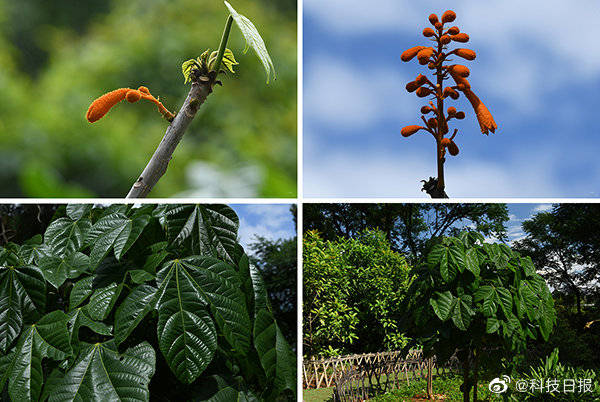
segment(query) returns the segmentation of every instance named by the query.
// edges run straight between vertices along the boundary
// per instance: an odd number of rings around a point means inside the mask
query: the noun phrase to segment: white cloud
[[[551,210],[552,208],[552,204],[541,204],[535,207],[534,206],[532,213],[546,212]]]
[[[405,96],[397,97],[399,93],[405,93],[405,84],[415,78],[403,75],[399,69],[387,68],[376,68],[368,70],[368,76],[365,75],[366,71],[358,65],[332,58],[323,54],[311,57],[312,62],[305,67],[304,114],[310,117],[311,123],[324,123],[336,128],[349,129],[360,129],[381,120],[382,117],[391,116],[398,118],[414,118],[414,110],[418,109],[419,105],[414,97]],[[393,97],[398,100],[390,102]]]
[[[597,76],[600,72],[600,44],[597,40],[596,22],[600,17],[600,3],[594,0],[581,0],[575,3],[556,0],[536,1],[505,0],[500,2],[476,2],[463,0],[453,2],[452,7],[458,14],[456,24],[472,37],[472,48],[478,52],[480,63],[478,69],[473,69],[472,81],[481,91],[505,101],[519,115],[541,113],[549,93],[557,88],[573,85],[581,85],[582,81]],[[394,0],[381,0],[372,2],[341,0],[306,0],[304,4],[306,17],[314,17],[320,27],[334,35],[346,36],[349,40],[361,35],[386,34],[390,37],[397,36],[400,42],[403,34],[418,35],[421,29],[428,25],[427,16],[430,11],[443,12],[444,7],[432,0],[416,2],[401,2]]]
[[[240,216],[240,225],[238,235],[241,244],[247,252],[249,252],[248,245],[254,241],[258,236],[273,240],[294,237],[292,216],[289,210],[290,206],[286,204],[282,205],[256,204],[252,205],[247,205],[242,208],[235,208]]]
[[[305,156],[304,171],[304,197],[413,197],[428,198],[427,194],[420,191],[421,185],[420,180],[436,175],[433,159],[415,156],[414,153],[399,153],[395,155],[385,152],[372,152],[364,150],[325,153],[312,153]],[[472,197],[525,197],[558,196],[565,190],[556,187],[557,181],[551,175],[548,161],[541,155],[535,161],[530,154],[528,158],[513,157],[502,163],[496,163],[474,159],[452,161],[446,164],[446,189],[451,198]]]

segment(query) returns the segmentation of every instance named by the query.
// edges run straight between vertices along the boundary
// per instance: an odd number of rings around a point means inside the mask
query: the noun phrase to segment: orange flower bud
[[[453,41],[465,43],[469,41],[469,35],[465,33],[461,33],[451,36],[451,38]]]
[[[440,42],[444,45],[449,44],[451,40],[450,36],[446,35],[444,35],[440,37]]]
[[[452,141],[450,139],[450,143],[448,146],[448,150],[450,154],[450,155],[455,156],[459,154],[459,149],[457,145]]]
[[[442,146],[444,147],[448,147],[452,141],[448,138],[442,138],[441,143]]]
[[[126,94],[126,100],[131,103],[134,103],[140,100],[142,95],[141,96],[141,92],[137,90],[129,90]]]
[[[447,97],[449,97],[455,100],[458,99],[459,95],[457,91],[450,87],[446,87],[443,92],[443,96],[446,98]]]
[[[93,101],[88,110],[86,114],[86,119],[91,123],[95,122],[101,118],[115,105],[124,99],[130,88],[122,88],[111,91],[105,94]]]
[[[424,87],[419,87],[416,91],[416,95],[419,97],[425,97],[431,94],[433,92],[429,89]]]
[[[435,64],[432,62],[431,61],[428,65],[428,68],[431,70],[435,69]]]
[[[463,92],[472,105],[479,123],[482,134],[488,134],[488,130],[494,133],[497,126],[491,114],[487,108],[473,92],[470,89]]]
[[[414,134],[421,129],[424,129],[424,127],[416,125],[411,125],[403,128],[402,128],[401,132],[402,136],[407,137],[408,137]]]
[[[441,30],[443,26],[444,25],[440,22],[436,22],[435,25],[434,25],[437,30]]]
[[[420,86],[416,81],[412,81],[407,84],[406,85],[406,90],[410,93],[414,92],[416,89],[420,87]]]
[[[149,95],[150,93],[148,88],[144,86],[140,86],[138,89],[138,91],[142,92]]]
[[[444,12],[442,16],[442,23],[447,23],[452,22],[456,19],[456,15],[454,11],[450,10],[448,10]]]
[[[456,115],[457,111],[455,107],[449,107],[447,110],[447,112],[448,116],[452,116]]]
[[[427,114],[433,111],[433,109],[431,107],[427,106],[423,106],[421,109],[421,113],[423,114]]]
[[[427,48],[424,46],[417,46],[412,48],[411,48],[404,51],[401,55],[401,60],[405,62],[407,62],[413,59],[422,49]]]
[[[465,113],[461,111],[460,111],[456,113],[455,118],[461,120],[465,118]]]
[[[470,70],[465,66],[456,64],[454,65],[447,66],[448,71],[449,70],[450,74],[454,75],[455,74],[464,78],[468,77],[470,74]]]
[[[436,14],[432,14],[429,16],[429,20],[432,25],[436,25],[434,24],[438,23],[438,18]]]
[[[429,47],[426,47],[422,49],[417,53],[417,57],[418,59],[420,64],[423,65],[427,64],[429,61],[434,52],[433,48]]]
[[[429,119],[428,118],[427,123],[430,128],[434,128],[437,127],[438,123],[437,119],[433,117]]]
[[[432,28],[425,28],[423,31],[423,36],[428,37],[430,37],[434,35],[435,33]]]
[[[464,48],[459,48],[454,50],[454,53],[458,56],[459,56],[468,60],[473,60],[476,58],[476,54],[473,50]]]
[[[456,26],[454,26],[448,29],[448,34],[453,35],[455,35],[459,33],[460,31],[458,27]]]
[[[419,86],[423,85],[427,80],[427,77],[421,74],[420,74],[416,77],[415,81]]]

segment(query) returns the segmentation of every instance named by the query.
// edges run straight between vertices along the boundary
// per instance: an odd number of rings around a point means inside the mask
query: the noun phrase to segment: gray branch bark
[[[187,97],[181,108],[167,129],[164,136],[150,160],[141,174],[128,193],[126,198],[143,198],[147,196],[159,180],[166,172],[168,165],[177,146],[181,140],[187,128],[193,119],[198,110],[211,92],[211,85],[209,81],[200,81],[198,82],[193,82]]]

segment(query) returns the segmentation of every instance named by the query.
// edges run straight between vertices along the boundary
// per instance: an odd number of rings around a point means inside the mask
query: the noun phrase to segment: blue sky
[[[597,39],[597,22],[600,18],[600,2],[595,0],[565,1],[527,1],[508,0],[488,2],[461,1],[337,0],[304,0],[304,119],[304,197],[424,197],[419,180],[436,175],[434,143],[430,135],[419,133],[407,139],[399,134],[403,126],[420,123],[419,107],[426,102],[405,91],[405,84],[426,70],[415,61],[403,64],[399,55],[409,47],[428,44],[420,31],[430,25],[426,17],[433,12],[440,15],[450,6],[457,14],[455,24],[472,39],[463,46],[477,51],[477,60],[465,63],[472,70],[469,79],[475,92],[490,109],[499,127],[495,135],[482,136],[469,102],[463,96],[452,104],[467,114],[467,118],[454,126],[460,130],[456,140],[461,152],[457,157],[448,157],[445,165],[447,193],[452,197],[600,197],[600,131],[597,123],[600,83],[600,43]]]
[[[287,239],[295,236],[296,232],[293,217],[290,211],[290,204],[234,204],[229,206],[238,214],[240,225],[238,235],[240,243],[248,254],[252,252],[248,249],[248,244],[253,242],[256,235],[274,240],[281,239]]]
[[[525,233],[522,228],[523,221],[528,220],[538,213],[543,212],[549,212],[552,208],[552,204],[526,204],[507,204],[509,212],[509,216],[510,220],[506,223],[507,229],[508,242],[510,243],[514,241],[523,239],[525,237]]]

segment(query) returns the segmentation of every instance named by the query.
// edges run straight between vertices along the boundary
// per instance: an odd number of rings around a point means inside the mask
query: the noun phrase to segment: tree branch
[[[162,140],[145,168],[128,193],[126,198],[143,198],[147,196],[166,171],[171,157],[189,125],[200,107],[212,91],[209,77],[200,77],[199,81],[194,80],[188,95],[179,112],[169,126]]]

